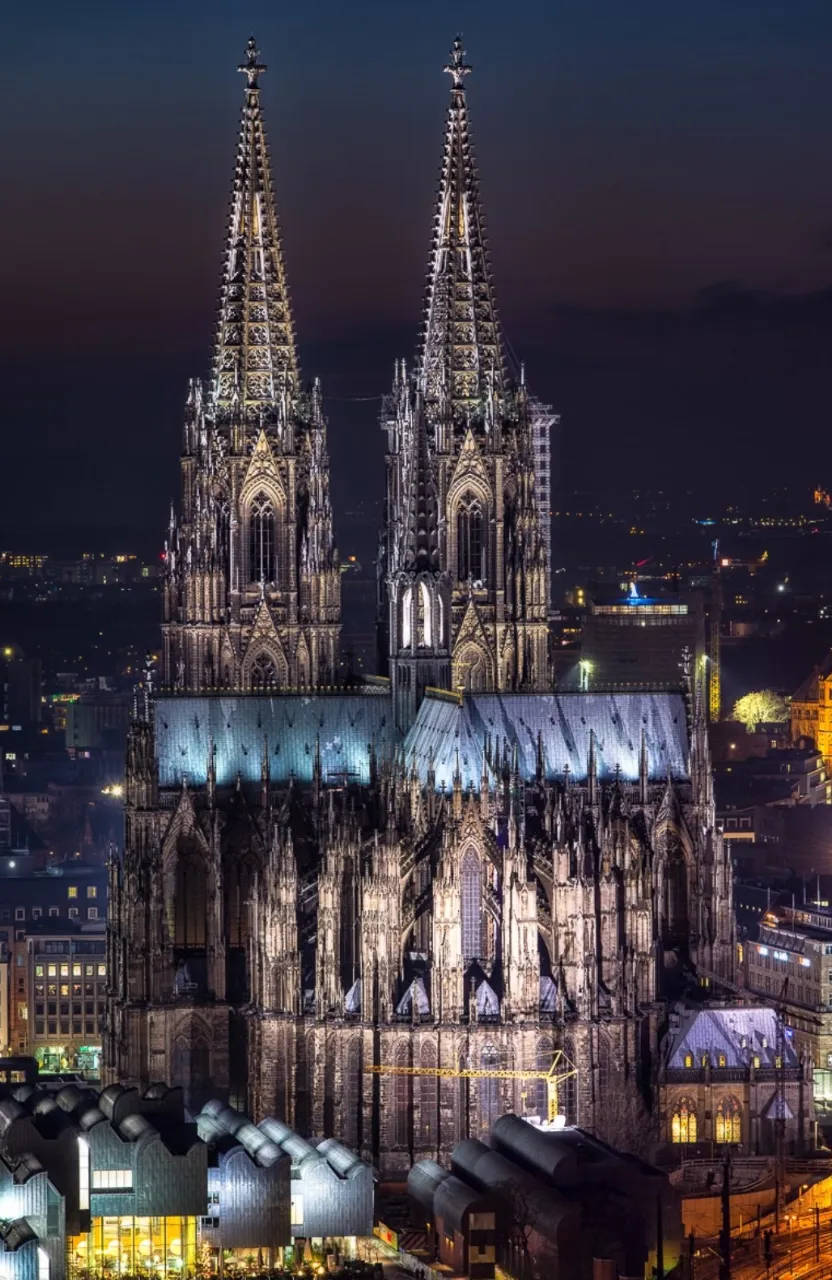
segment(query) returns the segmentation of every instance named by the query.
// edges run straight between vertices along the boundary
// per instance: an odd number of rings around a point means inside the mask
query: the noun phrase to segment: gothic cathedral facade
[[[423,330],[412,372],[399,363],[382,419],[387,433],[387,494],[379,557],[379,634],[388,680],[337,684],[341,569],[333,539],[326,433],[320,387],[301,385],[261,113],[258,53],[252,40],[243,67],[246,83],[213,371],[208,387],[193,382],[187,403],[179,513],[172,513],[166,559],[162,670],[139,689],[128,748],[124,850],[111,864],[109,947],[111,991],[105,1058],[107,1080],[181,1083],[192,1106],[221,1093],[259,1118],[274,1114],[306,1133],[333,1135],[394,1175],[424,1155],[445,1159],[460,1136],[484,1136],[500,1113],[547,1114],[547,1073],[560,1049],[574,1068],[558,1099],[568,1118],[614,1138],[629,1097],[634,1114],[650,1092],[666,1005],[690,980],[731,978],[734,956],[731,867],[714,819],[704,700],[695,680],[641,694],[561,693],[553,689],[546,658],[549,570],[535,496],[529,401],[522,374],[510,377],[497,318],[469,131],[463,50],[455,45]]]

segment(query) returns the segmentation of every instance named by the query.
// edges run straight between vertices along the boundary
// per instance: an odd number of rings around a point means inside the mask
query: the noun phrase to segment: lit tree
[[[730,718],[745,725],[748,732],[754,732],[761,723],[784,723],[788,718],[788,710],[785,698],[771,689],[765,689],[751,692],[740,698],[735,704]]]

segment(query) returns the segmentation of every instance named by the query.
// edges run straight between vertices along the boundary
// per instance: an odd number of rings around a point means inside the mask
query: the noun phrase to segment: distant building
[[[790,705],[791,739],[797,744],[806,739],[816,746],[823,756],[828,769],[832,769],[832,650],[821,663],[816,667],[793,694]]]
[[[42,717],[42,675],[40,659],[25,657],[15,650],[13,655],[0,657],[0,723],[8,727],[16,727],[20,730],[26,730],[40,724]]]
[[[591,690],[681,686],[685,668],[700,679],[704,676],[707,657],[705,603],[702,593],[673,593],[660,597],[641,597],[634,588],[628,597],[609,600],[595,599],[589,608],[582,636],[579,668],[581,687]]]
[[[745,981],[748,989],[757,994],[782,1001],[799,1055],[814,1067],[814,1096],[817,1104],[825,1108],[832,1105],[832,910],[811,904],[790,906],[780,902],[763,913],[755,941],[750,941],[744,948]]]
[[[769,750],[764,756],[753,756],[718,766],[715,772],[715,793],[717,821],[721,825],[725,839],[736,846],[737,842],[751,843],[762,840],[772,840],[779,830],[779,825],[769,811],[781,807],[829,805],[832,801],[832,782],[824,759],[814,747]]]
[[[594,1258],[611,1259],[619,1275],[647,1275],[657,1262],[657,1225],[662,1219],[662,1274],[671,1271],[680,1258],[682,1235],[680,1203],[664,1174],[634,1157],[619,1152],[578,1128],[545,1131],[514,1115],[505,1115],[492,1126],[490,1145],[468,1138],[455,1146],[448,1169],[431,1160],[418,1161],[408,1176],[408,1192],[428,1221],[431,1251],[445,1270],[457,1276],[494,1277],[497,1264],[517,1277],[545,1275],[548,1280],[572,1280],[573,1276],[589,1274]]]
[[[786,1150],[802,1154],[813,1142],[814,1116],[811,1066],[800,1059],[794,1027],[781,1025],[778,1014],[771,1008],[736,1005],[700,1008],[680,1008],[671,1015],[670,1029],[664,1042],[660,1069],[658,1105],[662,1143],[696,1154],[698,1150],[711,1154],[714,1146],[740,1148],[747,1154],[770,1154],[775,1151],[777,1118],[785,1117]]]
[[[105,937],[107,904],[107,869],[73,862],[37,871],[32,856],[20,854],[12,857],[0,857],[0,952],[8,961],[0,966],[0,1008],[7,1007],[7,1034],[0,1045],[17,1054],[32,1054],[47,1069],[76,1069],[97,1075],[103,1031],[107,982]]]
[[[66,705],[65,740],[67,749],[74,751],[88,751],[117,748],[122,749],[129,728],[131,699],[130,695],[116,692],[99,691],[82,695],[76,700]]]

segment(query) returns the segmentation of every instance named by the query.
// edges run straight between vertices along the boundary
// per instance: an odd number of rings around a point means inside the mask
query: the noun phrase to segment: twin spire
[[[286,409],[299,392],[299,369],[259,94],[259,77],[267,68],[258,61],[259,53],[253,37],[248,43],[245,62],[238,68],[247,78],[232,193],[231,214],[221,294],[219,322],[210,392],[215,413],[239,412],[256,420],[282,404]]]
[[[446,71],[452,78],[451,96],[448,110],[438,198],[429,263],[424,318],[417,364],[418,384],[429,418],[449,415],[461,422],[479,413],[490,395],[501,397],[504,389],[504,360],[496,310],[467,111],[465,78],[470,72],[460,38],[455,39]]]
[[[300,392],[300,375],[259,94],[259,78],[266,69],[252,37],[239,70],[247,77],[238,147],[211,388],[212,404],[217,415],[238,413],[257,421],[280,405],[286,410]],[[490,395],[501,396],[504,388],[504,359],[495,306],[466,105],[465,79],[471,71],[459,38],[455,39],[447,70],[452,82],[429,267],[423,325],[417,359],[417,382],[429,418],[449,414],[459,421],[477,415]]]

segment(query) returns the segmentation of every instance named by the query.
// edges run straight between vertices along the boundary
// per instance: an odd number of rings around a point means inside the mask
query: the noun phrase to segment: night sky
[[[327,399],[338,539],[345,553],[354,539],[345,512],[381,497],[383,443],[373,399],[388,388],[393,358],[413,354],[449,84],[441,70],[458,29],[475,71],[467,85],[500,310],[511,348],[526,361],[529,386],[563,414],[557,458],[563,485],[589,488],[648,483],[700,488],[704,505],[747,484],[831,482],[829,423],[832,385],[832,7],[828,0],[500,0],[349,0],[305,0],[300,4],[170,0],[123,4],[44,0],[6,12],[0,71],[0,387],[0,532],[4,546],[67,543],[95,528],[97,546],[158,547],[176,478],[186,378],[207,371],[243,80],[235,70],[252,31],[269,68],[262,91],[304,375],[320,374]]]

